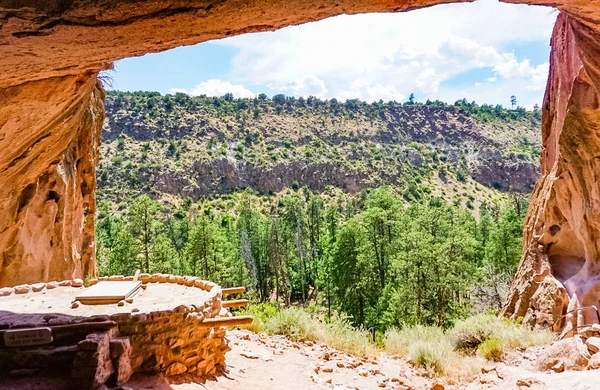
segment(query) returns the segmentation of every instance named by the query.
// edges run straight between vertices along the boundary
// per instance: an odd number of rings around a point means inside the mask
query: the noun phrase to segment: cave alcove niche
[[[97,78],[98,72],[109,68],[115,60],[243,33],[273,30],[289,25],[310,22],[337,15],[370,12],[395,12],[459,1],[435,0],[342,0],[338,1],[310,0],[138,1],[0,0],[0,186],[0,287],[44,281],[80,278],[96,274],[94,230],[95,196],[99,138],[104,116],[103,104],[104,92]],[[600,3],[582,0],[504,0],[508,3],[552,6],[560,11],[551,40],[550,70],[543,106],[541,176],[534,190],[525,222],[523,256],[502,314],[515,318],[520,317],[533,326],[549,326],[567,310],[600,303],[600,189],[598,182],[600,147],[600,95]],[[595,321],[595,314],[580,310],[568,317],[565,323],[574,326]]]

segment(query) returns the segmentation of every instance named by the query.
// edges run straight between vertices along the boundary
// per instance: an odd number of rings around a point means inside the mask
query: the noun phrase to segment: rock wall
[[[524,251],[520,266],[511,288],[509,301],[503,313],[515,317],[524,317],[526,324],[550,327],[564,313],[573,309],[600,304],[600,203],[599,173],[600,169],[600,113],[599,109],[600,63],[596,53],[600,53],[600,44],[594,32],[567,13],[560,13],[553,33],[550,75],[544,100],[542,129],[543,147],[541,162],[543,176],[533,194],[524,229]],[[568,328],[598,321],[595,311],[585,309],[567,317]],[[560,322],[559,329],[566,323]]]
[[[215,377],[226,372],[225,353],[230,350],[226,336],[226,325],[210,323],[210,319],[233,316],[222,304],[223,291],[219,285],[196,277],[188,277],[165,274],[140,274],[143,290],[153,283],[171,283],[207,291],[204,300],[191,303],[190,296],[178,295],[178,302],[173,301],[172,308],[160,310],[142,311],[137,308],[115,311],[120,305],[109,304],[96,306],[104,309],[103,314],[87,315],[76,315],[83,305],[78,304],[70,307],[78,310],[63,312],[57,307],[55,313],[15,313],[8,311],[0,311],[0,377],[21,376],[24,369],[32,371],[27,375],[42,377],[49,374],[71,377],[73,389],[99,389],[104,383],[122,385],[136,372],[163,373],[168,376],[186,374],[205,379]],[[27,329],[47,326],[51,331],[54,339],[48,344],[31,347],[6,347],[3,337],[5,330]],[[83,280],[77,279],[15,288],[5,288],[0,291],[4,296],[14,294],[33,299],[32,294],[45,294],[50,290],[72,287],[83,289]],[[130,277],[116,276],[89,279],[91,285],[103,280],[134,280]]]
[[[104,92],[94,73],[82,77],[68,76],[42,80],[0,90],[0,191],[0,287],[43,281],[82,278],[96,273],[94,231],[96,175],[95,168],[97,163],[99,138],[104,116],[103,106]]]

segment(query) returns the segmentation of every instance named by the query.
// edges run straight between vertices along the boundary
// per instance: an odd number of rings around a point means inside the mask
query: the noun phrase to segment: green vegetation
[[[103,133],[102,158],[98,168],[99,198],[115,202],[128,201],[145,193],[159,199],[162,194],[198,197],[239,191],[250,185],[260,193],[279,192],[297,181],[315,191],[322,191],[328,184],[351,193],[388,184],[402,187],[408,201],[421,199],[440,188],[451,187],[455,193],[460,185],[479,180],[486,188],[486,193],[479,193],[468,205],[465,196],[457,202],[476,211],[482,201],[499,196],[497,190],[507,191],[511,185],[517,191],[528,192],[536,177],[534,168],[514,182],[500,173],[528,165],[536,165],[540,151],[539,128],[539,111],[513,110],[460,100],[451,105],[439,101],[420,103],[377,102],[322,100],[314,97],[296,98],[278,95],[270,99],[265,95],[252,99],[236,99],[231,96],[213,97],[180,94],[163,96],[153,92],[109,92],[105,101],[107,117]],[[232,172],[226,177],[218,176],[226,167]],[[492,174],[477,174],[481,170]]]
[[[353,198],[340,192],[314,193],[305,187],[297,191],[290,190],[273,196],[260,196],[250,191],[203,199],[197,203],[188,200],[175,210],[164,208],[144,194],[130,204],[120,204],[118,208],[105,201],[100,204],[97,226],[97,255],[100,272],[104,274],[132,274],[138,267],[144,272],[165,272],[198,276],[215,281],[224,286],[247,285],[253,298],[261,302],[274,300],[287,307],[294,301],[306,306],[316,304],[326,307],[329,315],[334,312],[343,313],[352,325],[379,332],[395,327],[422,324],[447,328],[470,312],[469,290],[484,281],[492,293],[489,304],[493,304],[498,287],[514,273],[520,256],[522,220],[513,209],[489,205],[483,208],[479,223],[466,209],[449,205],[435,197],[408,204],[401,194],[389,187],[367,190]]]

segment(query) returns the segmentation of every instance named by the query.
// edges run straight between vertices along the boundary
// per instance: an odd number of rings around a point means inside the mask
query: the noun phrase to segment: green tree
[[[134,201],[130,209],[128,224],[131,234],[140,250],[140,254],[142,258],[141,265],[143,272],[149,273],[153,271],[151,260],[156,242],[156,240],[161,228],[161,223],[157,218],[160,208],[159,204],[146,195],[142,195]]]

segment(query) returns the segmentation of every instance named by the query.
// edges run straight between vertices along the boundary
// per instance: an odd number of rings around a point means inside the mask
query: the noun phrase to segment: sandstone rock
[[[598,117],[584,114],[598,105],[600,80],[598,76],[599,63],[590,57],[596,58],[600,48],[597,37],[600,32],[600,9],[587,8],[588,15],[593,17],[583,24],[579,19],[582,8],[572,14],[568,11],[558,16],[551,40],[550,73],[543,105],[542,133],[543,151],[540,159],[542,176],[533,193],[524,226],[524,252],[503,313],[515,318],[527,315],[529,320],[541,326],[549,325],[550,316],[555,317],[560,308],[589,306],[598,302],[600,295],[599,277],[597,264],[600,260],[600,243],[595,237],[600,205],[600,194],[593,190],[597,182],[591,167],[597,155],[594,150],[599,143],[589,128],[598,122]],[[526,314],[532,306],[532,299],[544,278],[553,278],[562,284],[569,286],[569,294],[561,299],[558,294],[548,302],[549,306],[534,307],[533,313]],[[568,315],[566,322],[579,325],[596,321],[593,309]],[[593,145],[591,149],[578,147],[577,145]]]
[[[542,371],[557,369],[561,370],[581,370],[586,368],[590,357],[588,350],[581,337],[577,336],[575,337],[561,340],[554,343],[541,354],[538,359],[537,364],[538,369]]]
[[[590,352],[593,354],[597,353],[600,349],[600,337],[591,337],[586,340],[586,344]]]
[[[74,309],[79,307],[80,306],[80,302],[76,301],[75,301],[71,303],[71,308]]]
[[[550,368],[550,369],[555,372],[559,373],[564,371],[565,367],[564,361],[560,361]]]
[[[71,286],[74,287],[82,287],[84,283],[82,279],[78,278],[71,280]]]
[[[494,366],[484,366],[483,368],[482,366],[481,372],[485,374],[496,370],[496,367]]]
[[[432,385],[431,390],[444,390],[445,387],[441,384],[440,383],[436,383]]]
[[[168,282],[171,275],[167,274],[159,274],[158,278],[158,282],[161,283],[166,283]]]
[[[27,284],[23,284],[25,285],[19,285],[14,287],[14,293],[17,294],[25,294],[29,292],[31,288],[31,286]]]
[[[124,276],[122,275],[112,275],[108,277],[109,282],[110,281],[122,281],[124,280]]]
[[[598,353],[597,353],[593,355],[589,361],[587,367],[588,370],[593,370],[600,369],[600,354]]]
[[[133,370],[131,364],[131,356],[132,348],[128,338],[123,337],[123,338],[110,339],[110,355],[117,373],[117,385],[121,385],[127,382],[133,373]]]
[[[256,354],[251,352],[250,352],[245,351],[240,353],[240,356],[250,359],[258,359],[259,357],[260,356]]]
[[[517,380],[516,385],[521,388],[522,387],[527,387],[527,388],[531,387],[535,385],[542,385],[542,382],[537,379],[533,378],[521,378]]]
[[[133,303],[133,298],[129,297],[131,298],[127,298],[126,297],[125,302],[130,304]]]
[[[577,331],[577,333],[586,338],[590,338],[595,337],[600,335],[600,324],[591,324],[591,325],[580,328]]]
[[[44,283],[35,283],[37,284],[32,284],[31,287],[32,292],[39,292],[43,290],[46,286],[46,284]]]
[[[67,287],[71,286],[71,280],[64,280],[59,282],[58,281],[58,286],[63,287]]]
[[[48,290],[53,289],[58,287],[58,282],[54,281],[51,281],[46,283],[46,289]]]
[[[82,341],[77,344],[77,353],[73,362],[73,367],[71,375],[79,384],[83,388],[97,388],[106,382],[115,369],[110,358],[110,351],[109,336],[107,332],[101,333],[91,333]]]
[[[151,277],[151,275],[147,273],[140,273],[139,278],[138,280],[142,282],[143,283],[148,283],[150,281]]]
[[[3,288],[0,288],[0,296],[7,296],[13,293],[14,291],[15,290],[11,287],[7,287]]]
[[[369,374],[370,373],[366,370],[362,369],[358,371],[358,375],[365,377],[367,377]]]
[[[331,373],[333,372],[333,368],[329,367],[325,367],[321,369],[323,372],[327,373]]]
[[[117,306],[121,307],[125,305],[126,302],[124,300],[120,300],[117,304]]]

